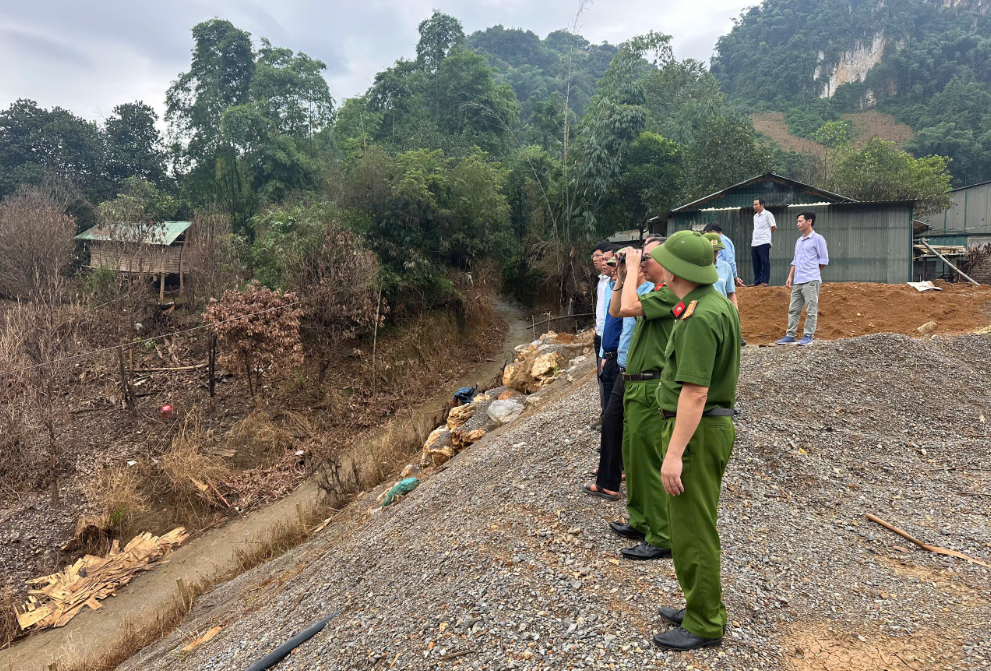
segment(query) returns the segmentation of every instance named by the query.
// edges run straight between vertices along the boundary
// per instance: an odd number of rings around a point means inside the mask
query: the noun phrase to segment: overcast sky
[[[256,44],[264,36],[276,45],[307,53],[327,63],[325,76],[336,102],[366,91],[375,74],[401,57],[414,58],[418,24],[436,8],[460,19],[467,34],[497,24],[531,30],[541,37],[572,24],[578,0],[363,0],[359,2],[292,0],[265,3],[248,0],[171,0],[167,3],[133,0],[0,0],[0,109],[19,98],[31,98],[44,107],[61,106],[87,119],[101,120],[119,103],[142,100],[163,112],[165,91],[177,74],[188,69],[192,44],[190,29],[197,23],[215,17],[225,18],[250,33]],[[650,29],[671,34],[677,58],[709,59],[717,37],[728,31],[743,7],[757,3],[733,0],[600,0],[589,5],[579,20],[579,32],[595,44],[605,41],[615,44]]]

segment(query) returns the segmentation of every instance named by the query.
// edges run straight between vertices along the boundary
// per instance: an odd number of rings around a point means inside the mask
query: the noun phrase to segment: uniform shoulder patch
[[[697,300],[692,300],[689,304],[681,317],[682,320],[685,320],[692,316],[696,307],[698,302]]]
[[[675,318],[680,317],[686,309],[684,302],[680,302],[672,309],[672,313]]]

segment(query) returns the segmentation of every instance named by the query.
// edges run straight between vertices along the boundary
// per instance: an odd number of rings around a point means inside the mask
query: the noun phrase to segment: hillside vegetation
[[[811,3],[794,0],[768,0],[743,12],[731,32],[719,39],[710,70],[733,101],[752,110],[784,111],[791,133],[808,138],[825,123],[840,120],[842,114],[873,109],[890,114],[913,129],[914,136],[903,145],[916,156],[941,155],[949,157],[955,185],[991,179],[991,20],[985,4],[972,0],[948,3],[932,0],[901,0],[893,3],[876,0],[827,0]]]

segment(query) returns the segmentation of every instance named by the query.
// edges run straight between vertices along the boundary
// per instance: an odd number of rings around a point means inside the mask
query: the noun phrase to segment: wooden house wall
[[[149,273],[158,273],[163,271],[167,274],[179,274],[183,247],[181,243],[166,247],[151,245],[143,246],[136,252],[129,254],[122,252],[117,244],[98,241],[93,241],[90,245],[90,267],[108,267],[120,272]],[[182,262],[184,271],[186,264]]]

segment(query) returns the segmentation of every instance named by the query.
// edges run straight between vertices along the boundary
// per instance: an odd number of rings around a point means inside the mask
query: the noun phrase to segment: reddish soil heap
[[[943,335],[969,333],[991,324],[991,286],[936,282],[943,291],[918,292],[907,284],[825,283],[821,290],[816,338],[829,340],[885,332],[922,337],[916,328],[933,320],[938,325],[933,333]],[[738,294],[744,338],[752,345],[772,343],[786,334],[790,289],[783,287],[740,288]],[[804,322],[804,311],[799,332]]]

